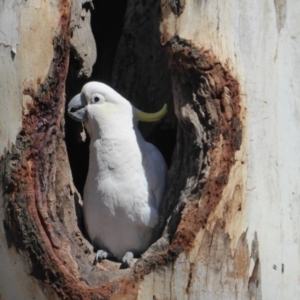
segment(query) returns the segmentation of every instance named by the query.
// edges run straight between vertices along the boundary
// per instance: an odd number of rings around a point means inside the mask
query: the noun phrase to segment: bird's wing
[[[165,188],[167,167],[163,157],[159,151],[155,146],[151,144],[146,142],[142,150],[143,160],[143,165],[148,184],[148,203],[150,211],[147,215],[147,222],[148,226],[153,227],[155,226],[158,220],[158,210],[160,206],[163,194]]]
[[[153,194],[154,198],[154,202],[150,203],[157,209],[159,209],[165,187],[166,179],[166,175],[167,169],[165,161],[162,155],[156,147],[149,143],[145,144],[147,151],[143,155],[143,164],[145,168],[145,171],[148,183],[148,188],[149,192]]]

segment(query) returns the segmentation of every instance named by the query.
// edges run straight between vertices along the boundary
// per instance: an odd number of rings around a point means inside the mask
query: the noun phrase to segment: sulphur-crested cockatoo
[[[97,82],[90,82],[83,86],[82,92],[73,98],[68,105],[68,114],[77,121],[84,122],[90,137],[90,146],[89,169],[84,189],[83,202],[84,219],[87,232],[92,243],[98,250],[95,261],[110,257],[114,257],[123,262],[123,266],[128,266],[133,256],[143,253],[149,245],[153,229],[158,221],[158,211],[162,198],[165,186],[167,168],[163,157],[155,146],[145,141],[137,127],[138,120],[145,121],[156,121],[162,118],[166,112],[166,104],[160,112],[152,114],[144,113],[136,108],[128,101],[114,90],[105,84]]]

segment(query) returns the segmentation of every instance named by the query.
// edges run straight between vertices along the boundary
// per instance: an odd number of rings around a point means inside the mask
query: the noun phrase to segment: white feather
[[[119,260],[129,251],[138,254],[143,253],[149,245],[153,228],[158,222],[158,212],[165,187],[166,173],[166,164],[161,154],[155,146],[146,142],[139,131],[133,116],[134,108],[128,101],[106,85],[99,83],[90,83],[84,86],[82,93],[87,103],[87,116],[86,127],[91,138],[90,147],[89,168],[85,186],[83,200],[84,218],[87,232],[95,247],[109,251]],[[105,101],[101,103],[92,103],[92,98],[96,93],[103,96]]]

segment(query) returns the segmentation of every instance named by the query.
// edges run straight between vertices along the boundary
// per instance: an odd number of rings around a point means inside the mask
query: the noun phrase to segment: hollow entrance
[[[161,121],[154,123],[140,123],[139,127],[145,139],[153,144],[160,150],[169,166],[171,165],[172,154],[176,144],[176,134],[177,122],[174,111],[170,72],[167,65],[167,56],[160,44],[159,25],[160,16],[159,3],[154,1],[150,1],[138,7],[126,7],[126,2],[103,0],[94,2],[94,8],[91,12],[91,25],[97,48],[97,59],[90,78],[77,77],[81,66],[80,62],[75,58],[74,51],[71,53],[68,76],[66,84],[67,102],[78,93],[86,82],[93,81],[102,81],[115,89],[138,108],[148,112],[159,110],[164,103],[168,103],[168,114]],[[80,141],[81,137],[79,133],[83,126],[66,115],[66,144],[74,182],[78,191],[82,196],[88,169],[89,147],[89,138],[84,142]]]

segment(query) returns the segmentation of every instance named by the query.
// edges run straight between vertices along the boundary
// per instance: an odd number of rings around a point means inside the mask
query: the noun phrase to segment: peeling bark
[[[90,29],[91,17],[91,12],[94,8],[92,0],[84,0],[80,1],[72,1],[71,12],[70,28],[71,34],[71,47],[72,55],[77,63],[76,74],[77,77],[90,77],[92,73],[92,69],[94,64],[96,60],[96,46],[94,38]]]

